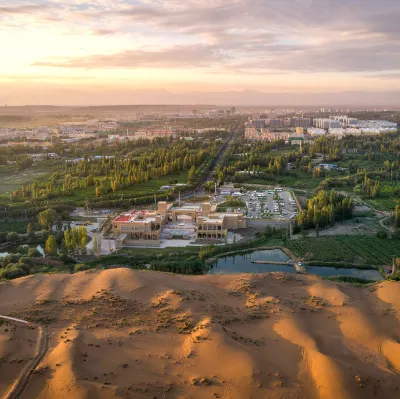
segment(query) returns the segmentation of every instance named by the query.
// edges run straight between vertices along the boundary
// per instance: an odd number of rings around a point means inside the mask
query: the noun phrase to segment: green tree
[[[32,224],[30,222],[27,226],[27,232],[28,236],[32,235],[34,233]]]
[[[93,252],[97,258],[98,257],[99,257],[101,253],[102,241],[101,235],[97,233],[96,233],[93,238]]]
[[[190,170],[189,171],[188,175],[188,179],[190,182],[194,180],[196,172],[196,170],[195,166],[192,166]]]
[[[18,241],[19,237],[18,233],[14,232],[9,232],[6,236],[6,241],[16,244],[15,243]]]
[[[64,242],[65,248],[69,251],[73,249],[72,243],[72,239],[71,232],[70,230],[65,230],[64,233]]]
[[[214,192],[215,188],[215,186],[214,182],[210,181],[207,181],[204,185],[205,192],[206,191],[210,193]]]
[[[50,231],[55,221],[58,217],[57,212],[51,208],[46,210],[39,213],[38,220],[42,227]]]
[[[79,226],[78,229],[78,246],[82,247],[80,248],[86,247],[88,240],[87,229],[83,226]]]
[[[45,253],[50,256],[54,256],[57,255],[57,243],[55,238],[53,235],[49,235],[49,236],[46,241],[45,248]]]
[[[400,206],[398,205],[395,206],[394,216],[394,220],[396,227],[400,227]]]

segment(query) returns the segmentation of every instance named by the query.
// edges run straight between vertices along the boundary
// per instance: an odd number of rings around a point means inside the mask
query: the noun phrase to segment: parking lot
[[[254,191],[237,190],[221,189],[220,194],[215,198],[218,203],[224,202],[227,196],[231,196],[235,198],[240,199],[246,204],[246,209],[240,209],[249,219],[256,219],[271,218],[280,220],[287,219],[293,219],[298,213],[298,208],[295,200],[290,192],[285,190],[284,188],[277,187],[268,189]],[[239,210],[237,206],[229,210]]]

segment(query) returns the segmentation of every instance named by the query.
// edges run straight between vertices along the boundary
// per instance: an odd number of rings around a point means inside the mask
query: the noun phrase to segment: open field
[[[13,166],[12,170],[9,166],[7,169],[0,170],[0,197],[9,199],[12,192],[18,189],[23,185],[31,184],[34,181],[45,181],[53,174],[55,169],[60,163],[60,161],[44,161],[42,162],[33,164],[32,166],[27,169],[22,171],[17,171]]]
[[[44,105],[42,106],[14,106],[0,107],[0,124],[5,127],[12,128],[36,127],[74,121],[73,117],[81,117],[82,120],[103,117],[108,117],[114,114],[132,116],[139,112],[147,113],[154,112],[158,112],[162,113],[166,116],[179,112],[192,112],[194,105],[138,105],[116,106],[84,106],[80,107],[74,106],[60,106]],[[215,109],[216,105],[195,105],[197,110],[204,110]]]
[[[50,339],[50,347],[34,372],[21,399],[54,399],[124,398],[141,399],[150,398],[167,399],[184,398],[274,399],[289,398],[362,399],[366,398],[393,399],[398,397],[400,386],[398,375],[400,371],[400,326],[399,283],[384,282],[371,287],[356,287],[319,279],[315,277],[279,274],[214,276],[182,276],[124,269],[69,274],[29,276],[0,285],[0,300],[3,314],[46,324]],[[2,371],[0,394],[4,394],[32,357],[36,356],[34,342],[37,338],[38,330],[3,322],[0,328],[0,364]]]
[[[31,168],[21,172],[15,172],[1,176],[0,183],[0,198],[9,200],[11,192],[18,189],[23,185],[29,184],[34,181],[45,182],[53,173],[55,164],[47,163],[34,164]],[[111,192],[107,195],[119,195],[121,198],[125,195],[131,197],[135,195],[142,196],[160,192],[160,186],[169,185],[169,181],[178,181],[178,183],[187,183],[188,170],[185,170],[178,173],[168,175],[126,188],[117,190],[119,191],[115,194]],[[88,188],[79,188],[73,189],[71,196],[58,196],[51,199],[51,202],[55,202],[74,201],[83,205],[87,198],[95,198],[95,187]],[[105,194],[103,197],[106,198]]]
[[[365,201],[374,208],[380,210],[393,211],[396,205],[400,205],[400,195],[397,193],[400,193],[400,183],[395,181],[391,182],[381,182],[381,189],[379,197],[371,199]]]
[[[312,238],[308,238],[288,241],[286,245],[296,256],[302,258],[306,261],[337,262],[346,262],[364,265],[391,265],[393,256],[400,256],[400,240],[396,239],[379,239],[373,236],[369,236],[355,235],[351,236],[341,235],[343,236]]]
[[[187,179],[188,171],[182,171],[179,173],[172,174],[156,179],[152,180],[126,188],[119,189],[117,193],[110,192],[108,195],[116,195],[121,197],[123,196],[127,196],[131,197],[135,195],[142,196],[148,195],[160,192],[160,188],[165,185],[169,185],[170,180],[176,180],[180,183],[187,183]],[[73,195],[68,197],[57,197],[55,198],[61,201],[67,199],[82,203],[88,198],[95,198],[95,190],[94,186],[89,188],[79,188],[73,190]],[[100,198],[105,198],[108,196],[106,194]]]
[[[272,186],[276,186],[278,185],[292,188],[311,189],[315,189],[320,183],[324,179],[320,178],[315,178],[314,180],[310,174],[305,173],[298,171],[300,172],[292,172],[287,175],[280,175],[276,176],[276,180],[266,180],[259,178],[252,179],[248,181],[248,185],[254,184],[258,184]]]

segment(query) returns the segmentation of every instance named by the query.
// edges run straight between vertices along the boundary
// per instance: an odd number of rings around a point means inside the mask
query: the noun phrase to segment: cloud
[[[27,15],[40,11],[45,11],[49,8],[48,7],[47,5],[32,5],[10,6],[1,6],[0,4],[0,17],[3,16],[10,16]]]
[[[34,62],[35,66],[74,68],[188,68],[193,67],[214,70],[216,66],[229,72],[265,73],[364,72],[380,72],[398,70],[400,63],[400,1],[394,0],[273,0],[130,0],[42,0],[43,5],[32,5],[14,6],[15,1],[8,0],[9,5],[0,6],[0,17],[6,15],[15,18],[27,14],[44,24],[57,22],[65,28],[65,32],[75,32],[85,26],[84,35],[97,36],[99,42],[109,43],[113,36],[123,32],[125,36],[140,37],[129,44],[129,40],[124,40],[123,46],[116,42],[115,54],[110,54],[110,46],[101,54],[78,57],[68,54],[61,58],[47,58]],[[12,29],[13,25],[8,22],[4,29]],[[158,50],[153,48],[156,41],[160,42]],[[145,41],[152,42],[152,47]]]
[[[373,78],[387,80],[400,80],[400,72],[394,72],[390,73],[384,73],[372,75],[365,76],[368,78]]]
[[[90,30],[90,33],[91,35],[100,36],[114,35],[120,33],[120,31],[111,29],[97,28],[95,29]]]
[[[194,67],[209,67],[219,63],[229,58],[229,56],[218,49],[205,45],[182,45],[156,50],[133,50],[114,54],[94,55],[86,57],[80,57],[65,59],[52,59],[38,62],[31,64],[34,66],[59,67],[66,68],[84,68],[88,69],[95,68],[171,68],[181,67],[185,68]]]

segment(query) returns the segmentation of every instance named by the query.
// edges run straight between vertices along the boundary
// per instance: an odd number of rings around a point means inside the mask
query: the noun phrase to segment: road
[[[36,326],[38,328],[37,351],[36,356],[31,359],[24,368],[16,379],[14,383],[6,393],[3,397],[3,399],[17,399],[21,397],[27,388],[31,377],[37,367],[41,361],[47,353],[49,346],[49,335],[46,327],[24,320],[2,315],[0,315],[0,318],[3,319],[23,324]]]
[[[196,188],[195,191],[199,191],[203,192],[203,186],[207,181],[212,180],[212,175],[216,167],[222,159],[224,156],[227,150],[236,137],[238,130],[241,125],[241,121],[240,120],[234,128],[233,128],[230,136],[228,139],[220,149],[218,154],[211,164],[208,172]]]

